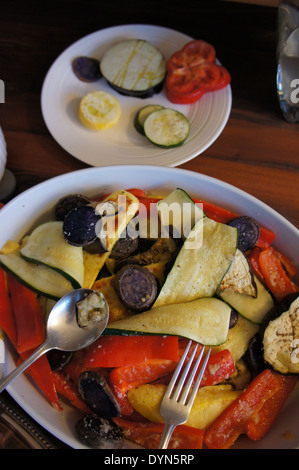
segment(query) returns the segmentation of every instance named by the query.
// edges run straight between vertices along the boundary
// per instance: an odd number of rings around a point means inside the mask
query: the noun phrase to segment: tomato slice
[[[173,90],[166,85],[165,92],[167,99],[173,103],[180,104],[191,104],[196,102],[197,101],[205,94],[205,90],[199,88],[192,91],[193,92],[185,93],[180,93]]]
[[[204,41],[195,40],[189,42],[180,50],[176,52],[168,59],[167,64],[166,93],[167,98],[173,103],[184,104],[193,103],[199,100],[205,92],[216,91],[228,85],[231,80],[230,74],[225,67],[216,64],[216,56],[214,47]]]

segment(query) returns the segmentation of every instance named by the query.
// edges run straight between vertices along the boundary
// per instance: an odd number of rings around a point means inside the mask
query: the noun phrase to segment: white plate
[[[57,142],[69,153],[80,160],[94,166],[130,164],[149,164],[165,166],[176,166],[191,159],[206,150],[219,136],[226,124],[231,110],[231,90],[230,85],[222,90],[207,94],[197,103],[190,105],[174,105],[166,99],[164,91],[147,99],[133,98],[121,95],[111,89],[103,78],[92,84],[85,83],[77,79],[72,70],[72,61],[76,56],[85,55],[100,58],[111,45],[126,38],[141,38],[147,40],[160,49],[166,59],[192,38],[182,33],[162,27],[147,25],[123,25],[97,31],[79,40],[69,47],[58,57],[49,70],[43,85],[41,100],[43,117],[50,132]],[[190,133],[186,141],[181,147],[166,149],[156,147],[134,129],[133,120],[138,108],[151,103],[156,103],[179,110],[191,121]],[[78,118],[78,111],[81,98],[87,93],[99,89],[114,94],[120,102],[122,114],[118,123],[108,130],[94,131],[85,128]]]
[[[276,246],[293,258],[295,262],[299,267],[299,231],[279,214],[258,200],[244,192],[230,185],[210,177],[180,169],[149,166],[115,166],[102,168],[89,168],[57,177],[35,186],[18,196],[6,205],[0,212],[0,226],[6,228],[0,231],[0,246],[4,245],[7,239],[18,239],[23,235],[35,224],[39,223],[43,220],[41,216],[49,211],[61,196],[71,193],[85,193],[91,196],[121,188],[126,189],[137,186],[156,193],[161,191],[166,192],[178,187],[184,188],[192,195],[217,203],[237,213],[253,216],[262,224],[277,233]],[[11,395],[33,419],[57,437],[73,448],[83,447],[76,438],[74,426],[79,414],[68,406],[64,406],[63,412],[58,412],[51,407],[43,396],[35,387],[26,375],[22,375],[9,385],[8,390]],[[299,447],[299,388],[293,393],[271,431],[263,440],[255,443],[244,438],[238,441],[237,447],[262,448],[288,448]],[[14,366],[12,355],[7,346],[3,374],[8,373]],[[295,438],[286,440],[282,436],[287,433]]]

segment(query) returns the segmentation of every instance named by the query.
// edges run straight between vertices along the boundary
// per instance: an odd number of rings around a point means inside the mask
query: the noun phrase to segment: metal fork
[[[164,432],[163,432],[159,446],[159,449],[167,449],[168,444],[175,427],[186,422],[188,418],[197,392],[207,365],[208,360],[211,352],[211,348],[209,348],[199,373],[196,379],[194,386],[192,387],[193,380],[197,371],[204,353],[205,346],[203,346],[185,385],[186,379],[194,359],[199,344],[197,343],[177,385],[176,383],[192,343],[192,340],[190,340],[167,388],[161,403],[160,412],[165,422]],[[190,393],[191,386],[193,391]]]

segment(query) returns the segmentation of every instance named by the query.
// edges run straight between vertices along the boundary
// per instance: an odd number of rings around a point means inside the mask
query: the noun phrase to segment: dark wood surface
[[[271,206],[299,228],[298,160],[299,152],[299,124],[289,124],[283,120],[277,100],[275,83],[276,67],[276,36],[277,8],[217,1],[181,0],[143,2],[139,0],[122,1],[74,0],[13,1],[1,0],[0,29],[0,78],[5,82],[5,103],[0,105],[0,124],[5,134],[8,151],[8,167],[16,176],[18,193],[48,178],[88,166],[63,150],[48,132],[42,117],[40,102],[41,87],[47,71],[57,56],[75,41],[96,30],[124,23],[142,23],[159,25],[179,30],[195,38],[207,40],[215,46],[219,59],[231,71],[233,100],[232,111],[226,127],[214,144],[201,155],[184,164],[182,168],[212,176],[241,188]]]

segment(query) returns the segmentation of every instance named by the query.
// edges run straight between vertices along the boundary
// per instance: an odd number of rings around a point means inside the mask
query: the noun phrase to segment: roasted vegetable
[[[76,430],[79,440],[84,444],[92,448],[101,449],[118,449],[122,447],[124,438],[123,433],[120,427],[112,421],[103,418],[96,414],[84,415],[78,422],[76,426]]]
[[[100,69],[103,76],[111,87],[122,94],[143,98],[149,97],[161,90],[166,73],[166,63],[161,53],[157,48],[145,41],[140,39],[127,39],[119,42],[111,46],[105,53],[101,60]]]
[[[93,207],[89,206],[80,206],[74,208],[68,213],[64,219],[63,224],[63,234],[66,241],[70,244],[76,246],[84,246],[92,243],[97,237],[96,229],[96,225],[100,219],[100,215],[98,215]]]
[[[162,108],[162,109],[154,111],[145,119],[144,126],[144,132],[146,137],[154,144],[161,147],[168,148],[178,147],[184,143],[188,136],[190,131],[190,123],[186,116],[182,114],[182,113],[170,108]]]
[[[114,286],[122,302],[131,310],[139,312],[149,309],[153,304],[156,298],[158,290],[158,285],[156,277],[147,269],[144,267],[133,264],[124,266],[120,271],[117,272],[114,281]]]
[[[79,56],[74,59],[72,63],[72,67],[75,74],[79,80],[86,82],[92,82],[96,81],[101,78],[100,65],[99,60],[91,57],[83,56]]]
[[[72,352],[64,351],[53,349],[47,353],[47,356],[51,369],[57,371],[61,371],[66,364],[70,361],[73,355],[73,353]]]
[[[109,386],[104,377],[95,371],[85,371],[80,376],[78,386],[79,392],[82,398],[89,408],[95,413],[103,417],[107,417],[118,416],[120,413],[120,408]]]
[[[163,108],[163,106],[159,105],[151,104],[153,105],[147,105],[141,108],[136,114],[134,120],[134,126],[137,131],[142,135],[145,136],[144,128],[144,124],[145,120],[152,112]]]
[[[299,356],[298,352],[299,340],[299,295],[296,300],[292,302],[288,310],[283,313],[277,318],[269,323],[264,333],[263,341],[264,353],[264,359],[277,371],[281,373],[295,373],[299,374]]]
[[[260,234],[260,229],[259,225],[256,220],[251,217],[247,216],[240,216],[235,218],[228,222],[228,225],[234,227],[238,229],[239,236],[238,243],[238,247],[243,253],[254,247],[259,238]]]
[[[253,297],[257,297],[257,289],[256,284],[251,268],[250,264],[245,254],[238,249],[237,248],[234,259],[229,269],[225,275],[219,287],[218,286],[218,290],[223,291],[227,289],[232,289],[233,291],[248,295]]]
[[[83,195],[79,194],[71,194],[61,198],[57,203],[54,209],[55,216],[56,220],[60,220],[63,221],[65,217],[68,213],[72,209],[79,206],[91,204],[91,200],[87,197]]]

